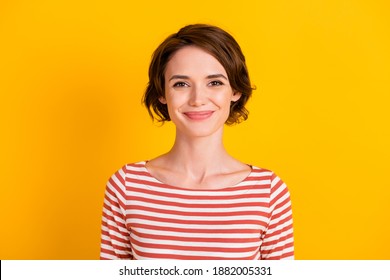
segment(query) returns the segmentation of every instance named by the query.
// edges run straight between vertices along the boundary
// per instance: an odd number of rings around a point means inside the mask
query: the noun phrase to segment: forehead
[[[214,74],[218,73],[222,74],[226,74],[226,71],[219,61],[212,55],[204,50],[198,47],[192,46],[186,46],[174,53],[167,65],[166,70],[166,75],[173,74],[199,74],[203,73],[206,75]]]

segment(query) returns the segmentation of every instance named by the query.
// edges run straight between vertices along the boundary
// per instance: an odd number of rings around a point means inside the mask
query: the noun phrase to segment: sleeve
[[[125,192],[124,194],[125,186],[125,180],[126,168],[124,167],[111,176],[107,183],[105,193],[102,217],[101,236],[100,259],[132,259],[130,239],[130,232],[126,226],[125,215]]]
[[[261,259],[273,260],[290,259],[294,259],[294,249],[293,228],[292,213],[290,195],[286,185],[279,177],[272,173],[271,179],[270,202],[270,214],[269,223],[265,233],[263,236],[263,242],[261,248]]]

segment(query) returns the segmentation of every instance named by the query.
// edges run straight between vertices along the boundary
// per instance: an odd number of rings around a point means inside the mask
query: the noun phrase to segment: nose
[[[206,101],[205,91],[203,90],[198,86],[193,86],[190,93],[189,104],[189,105],[197,107],[200,106],[204,105]]]

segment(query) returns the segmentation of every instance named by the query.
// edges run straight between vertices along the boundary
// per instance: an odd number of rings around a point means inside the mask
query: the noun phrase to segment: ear
[[[165,97],[162,96],[158,98],[159,100],[162,104],[167,104],[167,102],[165,98]]]
[[[239,92],[234,92],[231,98],[231,101],[234,102],[238,101],[240,98],[242,94]]]

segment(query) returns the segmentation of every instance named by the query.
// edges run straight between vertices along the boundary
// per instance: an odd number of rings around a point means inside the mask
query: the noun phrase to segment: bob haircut
[[[252,88],[244,56],[239,45],[233,37],[225,31],[218,27],[204,24],[192,24],[184,27],[164,40],[153,53],[151,62],[149,68],[149,82],[145,91],[142,102],[147,107],[150,117],[161,122],[170,121],[167,105],[160,102],[159,97],[165,97],[165,72],[168,62],[177,51],[187,46],[193,46],[198,47],[210,54],[219,61],[227,73],[230,85],[235,93],[241,93],[239,100],[231,103],[229,116],[225,123],[229,125],[235,124],[247,119],[249,113],[245,106],[252,93]]]

